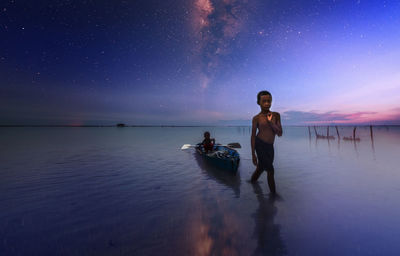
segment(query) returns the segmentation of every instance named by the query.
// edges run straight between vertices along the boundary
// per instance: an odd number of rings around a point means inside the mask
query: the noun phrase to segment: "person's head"
[[[270,92],[266,91],[260,91],[257,95],[257,104],[264,110],[269,110],[271,106],[272,100],[272,96]]]
[[[204,131],[204,138],[208,139],[209,137],[210,139],[210,132],[206,131],[205,133]]]

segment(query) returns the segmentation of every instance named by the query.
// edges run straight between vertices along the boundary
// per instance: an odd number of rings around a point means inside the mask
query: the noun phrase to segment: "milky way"
[[[195,0],[193,7],[193,15],[192,24],[195,41],[194,42],[194,53],[199,55],[201,65],[201,71],[204,76],[200,86],[206,89],[213,78],[222,66],[225,67],[228,63],[219,63],[224,61],[224,57],[228,56],[237,45],[235,40],[237,35],[245,28],[248,17],[248,6],[247,1],[233,0],[216,1],[206,0]]]

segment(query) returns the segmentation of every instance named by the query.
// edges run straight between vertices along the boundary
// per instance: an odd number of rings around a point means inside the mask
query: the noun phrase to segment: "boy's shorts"
[[[266,171],[274,171],[273,163],[274,157],[274,149],[273,144],[267,143],[260,139],[256,136],[255,139],[255,149],[257,156],[258,162],[258,166],[259,170]]]

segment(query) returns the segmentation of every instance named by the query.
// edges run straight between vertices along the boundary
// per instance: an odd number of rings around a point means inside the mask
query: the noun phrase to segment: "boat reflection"
[[[233,190],[235,197],[240,197],[240,186],[241,182],[240,175],[239,171],[234,175],[227,170],[221,169],[216,167],[207,161],[206,161],[196,152],[194,153],[196,161],[203,172],[205,174],[210,178],[227,187]]]
[[[279,197],[280,196],[271,196],[268,198],[265,197],[263,191],[261,187],[258,183],[253,183],[253,190],[256,195],[259,205],[257,209],[253,215],[255,222],[254,236],[257,240],[257,246],[252,255],[286,255],[287,253],[286,247],[282,238],[280,234],[280,226],[274,223],[274,218],[277,213],[277,208],[274,204]]]

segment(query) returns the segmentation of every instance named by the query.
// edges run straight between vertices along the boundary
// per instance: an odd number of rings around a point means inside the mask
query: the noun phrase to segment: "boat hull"
[[[205,152],[203,147],[200,143],[196,145],[196,150],[204,159],[220,169],[223,169],[228,171],[234,174],[236,174],[239,165],[240,159],[239,153],[235,150],[231,148],[224,146],[218,145],[214,145],[213,151],[212,151],[208,153]]]

